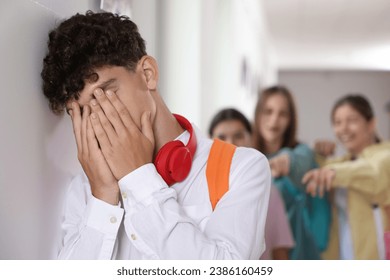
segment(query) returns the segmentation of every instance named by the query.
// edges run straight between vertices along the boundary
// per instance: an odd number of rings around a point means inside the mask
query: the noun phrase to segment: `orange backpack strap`
[[[232,160],[236,148],[237,147],[233,145],[222,141],[218,139],[214,139],[208,158],[206,170],[206,174],[209,191],[210,200],[212,205],[212,209],[214,210],[216,205],[223,195],[228,191],[229,187],[229,182],[230,168]]]

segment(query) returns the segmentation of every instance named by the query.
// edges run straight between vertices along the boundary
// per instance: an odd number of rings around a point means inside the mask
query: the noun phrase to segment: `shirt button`
[[[117,222],[117,218],[113,216],[110,218],[110,222],[112,223],[116,223]]]
[[[137,238],[135,234],[131,234],[131,238],[132,240],[136,240]]]
[[[128,193],[124,192],[123,191],[122,196],[125,200],[127,198],[127,194]]]

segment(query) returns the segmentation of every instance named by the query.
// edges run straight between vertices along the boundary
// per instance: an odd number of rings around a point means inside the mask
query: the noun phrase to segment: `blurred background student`
[[[289,259],[289,250],[294,247],[294,243],[291,231],[284,208],[284,205],[278,190],[273,185],[271,188],[269,205],[265,229],[265,236],[266,250],[261,257],[261,259]],[[217,138],[237,146],[249,147],[253,147],[252,142],[252,130],[251,125],[247,118],[240,112],[232,108],[228,108],[220,111],[215,115],[211,122],[209,129],[209,136],[212,138]]]
[[[364,96],[357,94],[353,95],[347,95],[338,100],[332,109],[331,118],[335,135],[348,153],[341,158],[325,161],[322,168],[310,171],[304,176],[303,181],[307,186],[307,191],[313,195],[321,196],[327,191],[332,190],[333,214],[332,232],[328,250],[323,257],[334,259],[384,259],[385,255],[384,244],[384,231],[389,230],[389,218],[384,209],[390,205],[390,142],[381,142],[377,134],[374,113],[370,104]],[[317,152],[328,157],[332,152],[332,143],[316,143]]]
[[[290,253],[291,259],[321,259],[321,253],[327,246],[330,221],[330,207],[327,198],[313,198],[306,193],[306,189],[301,181],[304,174],[317,166],[313,152],[306,144],[300,143],[296,140],[297,126],[297,116],[296,109],[292,95],[286,87],[274,86],[264,90],[259,97],[255,111],[254,140],[255,147],[269,158],[274,183],[282,195],[295,241],[295,247]]]

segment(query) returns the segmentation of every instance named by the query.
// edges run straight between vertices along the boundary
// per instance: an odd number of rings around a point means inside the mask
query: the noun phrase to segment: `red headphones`
[[[177,140],[171,141],[165,144],[159,151],[156,156],[154,163],[158,172],[162,177],[166,183],[170,186],[175,183],[183,181],[187,176],[191,168],[193,158],[196,151],[197,143],[195,134],[193,130],[192,126],[188,120],[182,116],[176,114],[172,114],[176,119],[183,129],[187,130],[190,134],[190,138],[186,146],[181,141]]]

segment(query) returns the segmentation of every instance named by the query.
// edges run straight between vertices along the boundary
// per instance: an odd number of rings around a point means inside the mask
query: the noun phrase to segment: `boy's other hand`
[[[74,133],[76,140],[79,161],[90,182],[92,194],[97,198],[111,204],[116,205],[119,203],[119,188],[116,179],[110,169],[99,147],[90,119],[90,109],[88,105],[84,106],[82,114],[78,103],[73,102],[69,114],[71,115]]]

